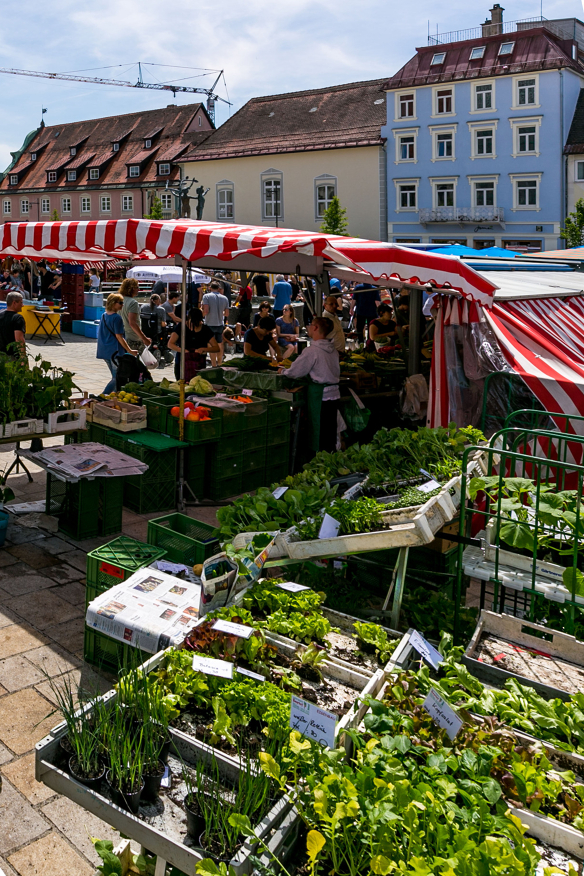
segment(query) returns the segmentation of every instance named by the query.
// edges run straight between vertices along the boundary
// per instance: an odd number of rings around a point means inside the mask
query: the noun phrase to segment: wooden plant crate
[[[128,432],[146,428],[147,422],[147,412],[144,406],[130,404],[113,399],[96,402],[92,407],[90,417],[92,422],[123,432]]]

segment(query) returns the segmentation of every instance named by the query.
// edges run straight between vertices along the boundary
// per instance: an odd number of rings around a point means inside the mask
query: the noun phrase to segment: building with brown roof
[[[110,219],[140,217],[149,212],[154,195],[161,198],[165,219],[180,215],[175,197],[166,190],[167,180],[170,184],[180,176],[177,159],[203,142],[213,131],[213,125],[203,105],[197,103],[185,106],[171,105],[161,109],[40,128],[28,136],[20,150],[13,154],[13,162],[0,178],[0,214],[3,222],[50,220]]]
[[[386,121],[385,99],[382,91],[383,79],[252,99],[202,143],[178,158],[186,176],[197,178],[209,190],[204,217],[210,220],[315,230],[322,224],[323,214],[335,194],[346,211],[351,235],[387,240],[385,142],[380,130]]]
[[[494,245],[523,250],[556,249],[562,244],[558,234],[566,214],[568,197],[564,148],[584,80],[584,24],[577,19],[504,21],[502,6],[495,4],[487,21],[475,29],[429,37],[429,45],[416,49],[416,54],[384,84],[388,101],[388,126],[382,130],[387,137],[388,177],[394,179],[388,193],[389,239],[398,242],[443,243],[458,242],[479,248]]]

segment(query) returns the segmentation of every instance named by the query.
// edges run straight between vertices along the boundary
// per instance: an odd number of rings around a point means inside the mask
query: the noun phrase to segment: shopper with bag
[[[98,330],[96,358],[104,360],[109,368],[111,375],[111,379],[103,391],[104,395],[116,390],[116,374],[118,366],[118,358],[120,354],[128,353],[134,356],[138,355],[137,351],[131,349],[126,340],[123,320],[120,315],[124,302],[123,296],[118,293],[113,293],[108,296],[106,303],[106,311],[102,316]]]
[[[123,297],[123,305],[121,311],[121,316],[124,327],[126,340],[137,350],[138,354],[142,353],[144,349],[150,345],[151,341],[142,331],[140,325],[140,306],[135,297],[139,290],[138,283],[134,278],[126,278],[121,284],[119,292]]]

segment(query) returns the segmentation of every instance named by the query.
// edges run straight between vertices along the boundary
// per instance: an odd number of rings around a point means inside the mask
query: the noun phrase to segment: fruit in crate
[[[187,387],[189,391],[199,395],[215,395],[212,385],[206,380],[197,374],[189,383]]]
[[[191,422],[202,422],[211,420],[210,409],[203,406],[196,407],[192,402],[186,402],[184,406],[184,420]],[[175,406],[171,408],[170,413],[172,417],[179,418],[180,414],[180,406]]]
[[[127,403],[134,404],[138,404],[140,400],[138,396],[131,392],[122,390],[117,392],[112,392],[107,395],[102,397],[108,400],[115,400]]]

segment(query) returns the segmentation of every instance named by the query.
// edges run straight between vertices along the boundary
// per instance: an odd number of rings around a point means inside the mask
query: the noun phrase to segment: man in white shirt
[[[223,337],[224,325],[229,313],[229,300],[222,292],[222,288],[218,281],[212,281],[209,287],[209,291],[202,298],[202,309],[205,325],[211,329],[220,348],[220,353],[209,353],[213,367],[221,365],[224,357],[224,344]]]

